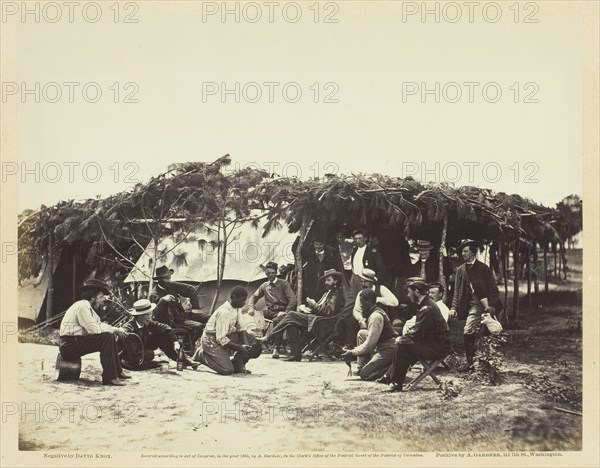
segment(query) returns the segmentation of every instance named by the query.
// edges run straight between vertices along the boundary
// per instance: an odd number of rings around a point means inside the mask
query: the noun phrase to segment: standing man
[[[127,335],[126,331],[121,328],[114,327],[102,322],[96,311],[100,309],[105,299],[105,295],[110,295],[109,287],[103,282],[95,279],[90,279],[84,283],[81,289],[81,299],[73,304],[66,312],[61,322],[60,328],[59,349],[60,354],[67,360],[74,360],[91,353],[100,352],[100,359],[103,370],[102,381],[104,385],[124,386],[123,379],[132,378],[122,370],[119,359],[116,340],[119,338],[124,339]]]
[[[192,333],[194,342],[202,334],[203,324],[209,319],[209,314],[200,312],[199,302],[195,287],[182,283],[171,281],[174,270],[162,265],[156,269],[154,279],[156,283],[149,295],[149,300],[157,305],[154,315],[155,320],[171,327],[180,327],[189,329]],[[192,312],[187,313],[181,303],[180,296],[189,298],[192,308]]]
[[[242,328],[242,318],[241,309],[245,305],[248,295],[247,289],[236,285],[231,291],[229,300],[219,307],[215,311],[209,319],[201,338],[201,344],[194,356],[194,360],[202,363],[221,375],[230,375],[236,373],[251,373],[244,368],[248,360],[260,356],[262,349],[260,343],[256,341],[253,333]]]
[[[354,246],[351,259],[353,274],[351,280],[351,285],[357,292],[362,289],[360,277],[364,268],[368,268],[374,271],[378,278],[382,281],[385,275],[385,267],[381,255],[376,247],[374,247],[371,243],[367,243],[367,233],[362,229],[356,229],[353,233]]]
[[[381,383],[390,383],[390,392],[402,391],[408,368],[419,359],[429,360],[442,358],[450,353],[451,347],[448,339],[449,329],[439,309],[433,300],[428,297],[428,285],[419,277],[408,278],[406,285],[408,298],[418,306],[415,324],[406,335],[402,335],[395,340],[397,345],[392,365],[386,376],[377,381]]]
[[[122,360],[123,366],[131,370],[141,370],[148,369],[158,366],[153,360],[155,355],[154,351],[160,348],[172,361],[177,361],[179,351],[181,346],[174,332],[168,325],[151,320],[152,313],[157,306],[146,299],[140,299],[133,304],[133,308],[128,313],[133,317],[122,327],[129,335],[124,341]],[[199,364],[194,362],[184,353],[184,363],[195,370]],[[138,337],[131,337],[131,333]],[[141,342],[142,348],[138,349]]]
[[[409,277],[420,277],[427,282],[436,281],[439,277],[439,263],[436,257],[431,255],[434,247],[429,240],[417,240],[412,246],[409,254],[411,263],[407,271]]]
[[[473,368],[475,352],[476,334],[480,327],[483,313],[488,313],[494,317],[496,311],[496,307],[499,303],[499,291],[496,285],[492,271],[488,266],[476,259],[478,249],[483,247],[480,242],[473,240],[464,240],[459,247],[465,263],[457,268],[453,299],[449,317],[453,319],[457,314],[460,321],[465,320],[464,331],[464,344],[467,363],[458,370],[467,371]]]
[[[249,299],[249,304],[248,315],[254,316],[256,303],[260,298],[264,297],[266,308],[263,312],[265,318],[272,321],[275,327],[289,311],[296,310],[297,304],[297,298],[289,283],[285,280],[277,277],[278,269],[278,265],[273,262],[268,262],[265,268],[265,271],[268,281],[262,284]],[[278,359],[282,339],[282,335],[277,335],[273,337],[274,347],[272,357]]]
[[[302,254],[303,266],[303,288],[304,292],[303,297],[309,297],[315,299],[320,298],[325,291],[324,283],[319,281],[325,271],[332,269],[337,269],[338,261],[333,248],[325,244],[323,238],[316,238],[313,242],[311,247],[307,248]]]
[[[358,373],[361,379],[371,381],[380,378],[389,368],[392,363],[395,349],[395,339],[397,335],[386,313],[377,304],[377,293],[371,289],[363,289],[359,294],[357,302],[361,303],[361,308],[364,319],[368,321],[367,330],[359,330],[357,338],[358,346],[343,353],[342,360],[358,356]]]

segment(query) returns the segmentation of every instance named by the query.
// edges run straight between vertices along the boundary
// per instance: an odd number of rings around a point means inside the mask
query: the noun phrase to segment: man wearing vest
[[[363,289],[358,294],[353,311],[353,317],[358,322],[360,329],[367,329],[367,321],[364,316],[361,303],[359,299],[361,294],[366,290],[373,290],[376,295],[376,303],[383,311],[387,313],[387,308],[397,307],[399,302],[395,295],[385,286],[380,284],[374,270],[365,268],[359,276],[361,283]]]
[[[466,320],[464,327],[464,344],[467,361],[466,365],[461,367],[459,371],[467,371],[472,369],[474,361],[476,334],[480,327],[482,315],[487,312],[492,316],[496,315],[497,307],[502,305],[499,301],[499,291],[496,285],[491,268],[476,259],[478,249],[483,247],[480,242],[472,240],[464,240],[459,247],[465,263],[457,269],[456,274],[453,299],[449,317],[453,318],[457,315],[459,320]]]
[[[347,359],[358,356],[358,374],[361,379],[371,381],[380,378],[389,368],[392,363],[395,347],[395,339],[397,335],[386,313],[376,304],[377,296],[372,289],[364,289],[359,295],[358,299],[360,302],[364,317],[367,322],[367,330],[360,330],[357,338],[358,346],[343,353],[341,359]]]

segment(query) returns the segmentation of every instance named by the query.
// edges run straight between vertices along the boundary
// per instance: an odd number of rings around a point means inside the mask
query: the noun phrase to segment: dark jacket
[[[317,316],[324,316],[329,317],[337,315],[342,311],[345,302],[343,292],[339,287],[326,292],[321,298],[312,310],[312,313]]]
[[[155,320],[164,324],[171,325],[182,322],[187,319],[185,311],[181,303],[180,296],[186,297],[190,299],[192,309],[200,309],[198,296],[195,287],[184,283],[170,282],[166,287],[162,287],[160,284],[156,283],[149,295],[149,300],[157,305],[153,316]],[[170,303],[160,300],[164,297],[170,294],[175,297],[175,301]]]
[[[476,300],[487,298],[490,306],[499,307],[499,291],[495,282],[491,269],[486,265],[480,261],[476,260],[471,268],[467,272],[467,264],[465,263],[457,268],[454,289],[454,294],[451,308],[457,311],[458,318],[463,320],[467,317],[468,313],[469,304],[473,296],[471,292],[470,284],[472,284]]]
[[[418,305],[418,311],[416,315],[416,320],[415,324],[405,336],[416,342],[425,342],[429,344],[438,344],[444,348],[449,345],[448,337],[449,333],[449,328],[437,305],[433,300],[426,296],[422,300]]]
[[[175,333],[170,326],[151,320],[143,327],[141,329],[133,317],[121,327],[126,331],[138,335],[141,339],[145,348],[154,336],[165,335],[174,341],[177,339]]]
[[[330,246],[326,245],[324,250],[324,254],[322,259],[317,255],[313,247],[302,249],[303,275],[303,283],[304,297],[309,297],[315,299],[321,297],[325,291],[324,282],[319,280],[326,270],[333,269],[339,270],[339,263],[334,249]]]
[[[365,251],[363,258],[363,267],[368,268],[374,270],[378,279],[380,283],[384,282],[386,271],[384,263],[380,253],[377,247],[373,247],[371,243],[367,243]],[[358,247],[355,246],[352,251],[352,255],[351,259],[352,265]]]

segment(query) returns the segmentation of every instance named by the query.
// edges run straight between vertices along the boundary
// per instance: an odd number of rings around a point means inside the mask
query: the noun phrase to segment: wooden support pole
[[[531,258],[531,245],[528,245],[526,264],[527,268],[527,291],[528,305],[530,306],[532,305],[532,301],[531,286],[532,281]]]
[[[533,263],[536,268],[534,276],[534,302],[536,306],[539,304],[539,280],[538,276],[539,272],[539,267],[538,252],[537,243],[534,242],[533,247]]]
[[[49,272],[47,292],[46,305],[46,320],[48,320],[52,317],[54,284],[53,285],[54,262],[54,255],[53,236],[51,231],[48,237],[48,262]]]
[[[519,278],[520,274],[519,270],[520,262],[520,257],[519,253],[520,249],[520,241],[518,233],[514,243],[513,260],[514,265],[513,286],[513,301],[512,320],[518,320],[519,314]]]
[[[443,299],[446,299],[446,287],[444,271],[444,256],[443,254],[445,250],[446,239],[448,223],[448,218],[447,213],[444,215],[444,219],[440,241],[439,252],[439,271],[438,280],[443,287],[444,292]]]
[[[508,276],[509,254],[509,247],[507,242],[504,242],[502,248],[503,275],[504,289],[504,297],[505,317],[508,317],[507,310],[508,312]]]
[[[303,270],[302,249],[308,232],[309,226],[308,227],[309,221],[308,216],[304,213],[301,227],[299,233],[299,241],[296,250],[295,255],[296,261],[295,266],[297,282],[296,290],[297,302],[300,306],[303,300]]]
[[[78,299],[77,290],[77,276],[76,278],[77,270],[76,265],[75,246],[71,245],[69,246],[72,257],[72,302],[74,302]]]
[[[556,283],[558,281],[557,270],[557,249],[555,244],[553,244],[552,251],[553,249],[554,267],[554,279]]]
[[[544,263],[544,273],[545,289],[545,293],[548,293],[549,288],[548,277],[548,244],[545,240],[544,243],[543,251]]]

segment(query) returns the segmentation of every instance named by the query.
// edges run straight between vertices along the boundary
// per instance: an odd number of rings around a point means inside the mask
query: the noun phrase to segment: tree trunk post
[[[533,248],[533,263],[536,268],[535,273],[533,276],[534,284],[534,302],[536,306],[539,304],[539,280],[538,276],[539,268],[539,264],[537,243],[534,241]]]
[[[553,243],[552,247],[554,263],[554,278],[555,282],[558,282],[557,269],[557,249],[556,244]]]
[[[439,252],[439,272],[438,279],[443,288],[444,293],[442,299],[445,300],[447,295],[446,291],[446,287],[444,271],[444,255],[446,240],[447,231],[448,223],[448,217],[447,212],[444,216],[444,220],[442,230],[440,241]]]
[[[77,299],[77,279],[76,275],[77,273],[76,261],[75,248],[71,248],[72,262],[72,302],[75,302]]]
[[[297,302],[300,306],[303,300],[303,270],[302,249],[307,235],[308,229],[308,224],[309,222],[308,217],[305,213],[303,216],[302,222],[299,233],[299,239],[295,254],[295,258],[296,260],[295,265],[297,286],[296,296],[297,294]]]
[[[48,238],[49,245],[48,250],[48,258],[49,272],[47,292],[46,306],[45,317],[46,321],[52,317],[53,303],[54,281],[53,283],[54,263],[54,255],[53,236],[51,231]]]
[[[545,289],[545,293],[547,294],[549,290],[548,271],[548,245],[547,241],[544,241],[543,253],[544,261],[544,273]]]
[[[528,305],[531,306],[532,304],[532,297],[531,288],[532,280],[531,257],[531,245],[528,245],[526,264],[527,270],[527,291]]]
[[[504,303],[505,311],[508,310],[508,275],[509,253],[509,247],[507,242],[504,242],[502,252],[503,271],[504,293]],[[507,313],[505,312],[505,316],[507,317]]]
[[[515,242],[513,254],[514,269],[513,282],[513,310],[512,317],[514,320],[518,320],[519,314],[519,284],[520,248],[520,242],[519,235],[518,233]]]

